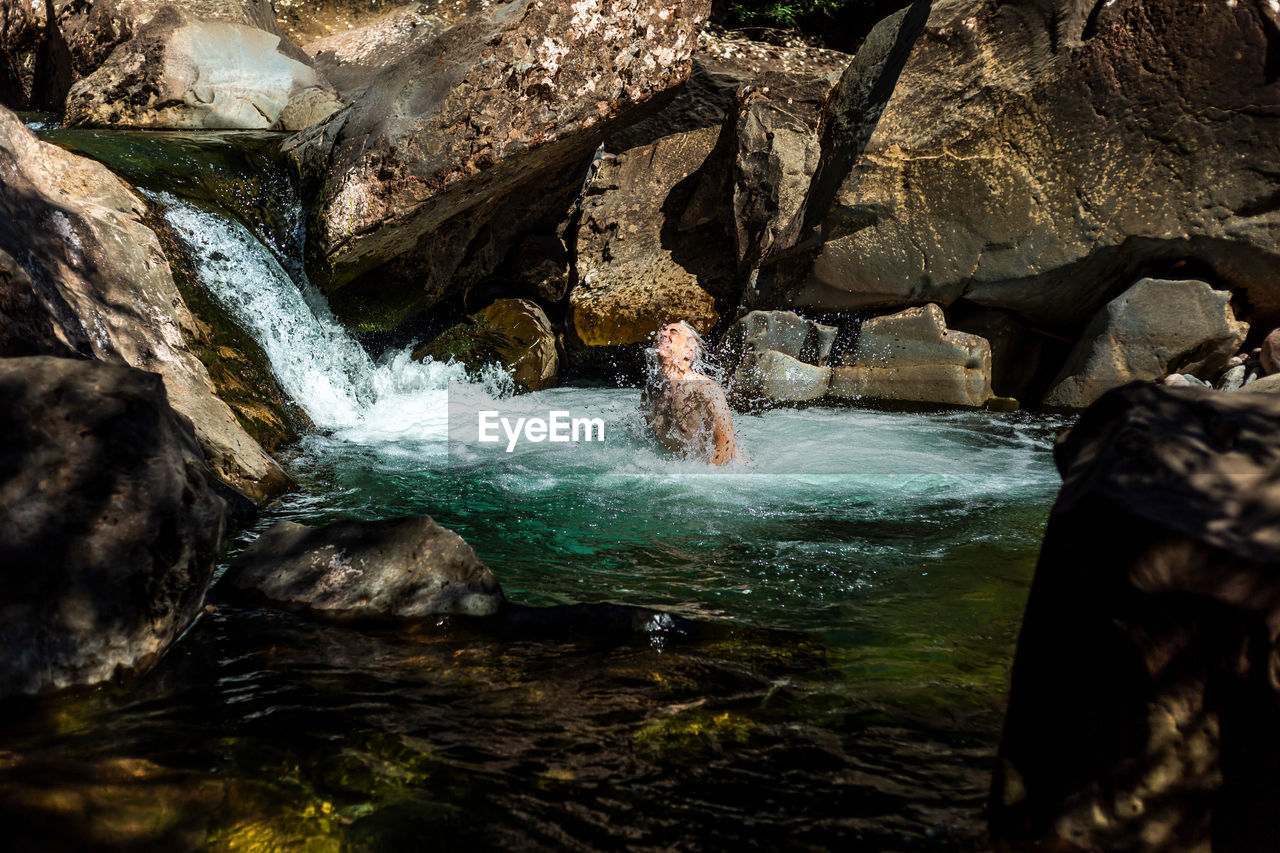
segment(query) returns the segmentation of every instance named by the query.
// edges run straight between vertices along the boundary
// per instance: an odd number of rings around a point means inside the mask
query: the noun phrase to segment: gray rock
[[[873,318],[863,324],[854,347],[832,371],[830,394],[838,398],[905,402],[974,407],[982,407],[991,397],[991,352],[988,342],[975,335],[948,330],[942,310],[937,305],[931,304],[891,315]]]
[[[1037,326],[1071,333],[1145,270],[1167,268],[1184,261],[1202,265],[1222,287],[1243,291],[1262,317],[1280,317],[1280,234],[1267,214],[1280,189],[1280,111],[1270,69],[1276,42],[1276,16],[1267,3],[1133,0],[1090,4],[1062,0],[943,0],[918,4],[878,25],[844,76],[832,99],[820,166],[810,187],[805,226],[819,228],[823,244],[796,281],[782,276],[774,284],[778,304],[827,310],[887,308],[930,301],[946,307],[958,298],[1013,311]],[[1208,50],[1205,45],[1232,45],[1230,50]]]
[[[1267,393],[1269,394],[1280,393],[1280,374],[1272,374],[1267,376],[1253,377],[1250,381],[1246,381],[1238,390],[1243,393]]]
[[[1230,306],[1231,294],[1198,281],[1168,281],[1144,278],[1112,301],[1091,321],[1043,402],[1049,406],[1082,409],[1110,389],[1132,381],[1157,380],[1170,373],[1184,373],[1204,377],[1213,376],[1236,353],[1248,333],[1248,324],[1237,321]]]
[[[487,616],[498,611],[504,598],[496,578],[461,537],[424,516],[375,521],[343,521],[317,529],[286,520],[275,524],[233,561],[219,585],[261,599],[283,608],[338,620],[415,619],[444,614]]]
[[[826,395],[831,381],[832,370],[828,367],[808,364],[782,352],[752,349],[746,352],[733,375],[729,390],[729,399],[735,408],[748,409],[775,404],[806,402],[816,400]]]
[[[433,42],[429,52],[412,55],[384,75],[357,102],[322,125],[296,137],[288,148],[313,190],[309,225],[312,280],[328,292],[338,315],[365,328],[391,328],[434,305],[451,288],[462,288],[493,270],[519,238],[548,217],[561,218],[577,191],[593,152],[611,132],[640,118],[655,99],[686,80],[697,33],[709,12],[709,0],[654,4],[633,0],[605,4],[597,0],[514,0],[456,25]]]
[[[1225,371],[1214,386],[1216,389],[1229,392],[1239,390],[1244,386],[1247,372],[1247,367],[1243,364],[1238,364],[1231,367]]]
[[[157,372],[164,378],[170,406],[190,419],[211,467],[228,483],[259,502],[289,487],[291,479],[246,432],[225,402],[218,398],[207,370],[185,342],[199,323],[182,300],[157,236],[142,222],[149,211],[144,201],[103,165],[38,140],[13,114],[0,107],[0,254],[0,320],[0,355],[56,355],[89,357]]]
[[[837,327],[820,324],[788,311],[751,311],[737,321],[726,334],[720,346],[731,367],[735,365],[745,352],[773,350],[812,365],[826,365],[838,332]]]
[[[0,358],[0,517],[6,520],[0,527],[0,698],[105,681],[125,672],[148,668],[196,617],[212,572],[224,530],[227,507],[188,424],[169,407],[161,376],[127,367],[89,360],[42,357]]]
[[[1265,850],[1280,834],[1273,777],[1280,755],[1274,635],[1280,616],[1280,439],[1280,400],[1265,396],[1135,383],[1107,393],[1085,412],[1054,450],[1064,482],[1045,531],[1014,659],[1009,700],[989,804],[993,847],[1000,850]]]
[[[133,38],[117,47],[98,68],[73,85],[68,93],[65,120],[69,125],[147,128],[260,129],[299,130],[323,120],[342,106],[336,91],[311,65],[281,50],[280,35],[243,24],[202,20],[172,9],[162,9],[137,30]]]
[[[602,161],[582,201],[581,223],[576,238],[578,282],[569,295],[570,323],[578,342],[592,348],[645,342],[663,324],[683,320],[705,335],[713,329],[723,313],[737,304],[732,245],[726,231],[727,203],[702,215],[697,214],[697,190],[704,180],[718,185],[727,172],[727,161],[717,149],[721,129],[712,127],[671,135]]]

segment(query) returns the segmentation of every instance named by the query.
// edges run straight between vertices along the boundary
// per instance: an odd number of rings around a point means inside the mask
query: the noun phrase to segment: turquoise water
[[[42,851],[121,839],[150,848],[401,850],[461,841],[484,848],[634,849],[978,849],[985,837],[981,818],[1016,634],[1045,520],[1058,485],[1049,449],[1059,422],[1025,414],[961,413],[906,414],[820,407],[738,416],[737,427],[749,461],[721,471],[666,456],[642,435],[635,388],[568,387],[513,398],[501,374],[468,377],[458,365],[415,364],[401,351],[369,355],[333,320],[290,256],[299,214],[276,203],[266,226],[244,209],[235,219],[207,205],[207,181],[190,180],[199,193],[151,185],[153,200],[213,295],[261,344],[281,385],[318,426],[282,457],[301,485],[229,545],[228,558],[275,520],[325,521],[425,513],[461,533],[498,576],[513,603],[547,610],[500,624],[455,619],[385,630],[332,627],[220,600],[141,684],[9,708],[0,756],[0,812]],[[567,408],[607,418],[606,441],[448,453],[449,395],[519,414]],[[607,606],[662,609],[668,616]]]

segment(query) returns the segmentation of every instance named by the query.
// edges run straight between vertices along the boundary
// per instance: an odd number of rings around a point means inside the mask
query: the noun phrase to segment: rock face
[[[834,397],[977,407],[984,405],[991,397],[991,352],[987,341],[975,335],[948,330],[942,310],[937,305],[932,304],[891,315],[871,319],[864,323],[853,349],[832,372],[830,392]]]
[[[301,130],[327,117],[342,106],[335,91],[314,68],[284,49],[280,35],[250,26],[217,20],[201,20],[172,8],[163,8],[138,29],[131,39],[117,47],[98,68],[73,85],[67,97],[66,122],[73,126],[112,126],[142,128],[270,129]]]
[[[43,36],[43,22],[37,15],[33,4],[27,0],[0,0],[0,104],[15,109],[26,109],[30,107],[36,76],[36,59]]]
[[[1276,636],[1280,618],[1280,502],[1274,485],[1280,477],[1280,445],[1275,437],[1280,401],[1261,395],[1133,384],[1106,394],[1087,410],[1054,452],[1064,483],[1048,524],[1014,661],[1010,699],[990,807],[997,850],[1268,850],[1280,834],[1280,796],[1271,781],[1280,755]]]
[[[141,223],[147,205],[104,166],[36,139],[13,114],[0,108],[0,251],[8,257],[0,259],[0,310],[5,311],[0,356],[45,354],[88,357],[154,371],[163,375],[171,406],[190,419],[211,467],[220,477],[259,502],[287,488],[291,480],[242,428],[227,405],[216,396],[205,367],[187,348],[183,336],[197,324],[181,297],[154,232]]]
[[[746,314],[730,328],[720,346],[721,352],[731,364],[735,364],[743,353],[754,350],[760,352],[772,350],[813,365],[826,365],[836,340],[838,328],[808,320],[792,312],[782,311],[753,311]]]
[[[234,561],[219,584],[288,609],[339,620],[413,619],[443,614],[493,615],[504,600],[496,578],[461,537],[424,516],[370,522],[346,521],[315,529],[285,520],[271,527]]]
[[[310,229],[312,279],[330,293],[336,311],[364,328],[389,327],[435,303],[476,255],[505,256],[516,234],[545,214],[563,216],[593,151],[612,130],[636,120],[656,97],[685,81],[698,30],[708,13],[709,0],[688,0],[654,5],[632,0],[604,4],[598,0],[517,0],[456,25],[433,42],[429,54],[411,56],[387,74],[352,107],[294,140],[291,148],[314,198]]]
[[[571,326],[579,341],[588,346],[617,346],[645,341],[664,323],[684,320],[704,335],[714,329],[722,314],[736,303],[733,257],[722,220],[724,160],[715,155],[720,128],[710,127],[666,137],[602,161],[582,201],[581,224],[576,237],[578,282],[569,295]]]
[[[732,379],[729,398],[734,408],[747,409],[762,405],[805,402],[821,399],[827,392],[830,384],[832,371],[830,367],[811,365],[784,353],[773,350],[748,350],[739,363]]]
[[[224,531],[226,508],[188,424],[170,409],[161,377],[128,367],[80,359],[30,357],[0,359],[0,517],[7,519],[0,535],[0,697],[103,681],[125,670],[146,668],[188,626],[200,608]]]
[[[1186,373],[1204,379],[1212,378],[1240,348],[1248,332],[1248,325],[1237,321],[1230,305],[1231,293],[1214,290],[1205,282],[1144,279],[1110,302],[1090,323],[1044,401],[1045,405],[1083,409],[1106,391],[1131,381],[1159,379],[1170,373]]]
[[[466,323],[447,330],[430,343],[414,352],[413,357],[420,360],[428,356],[437,361],[457,360],[476,371],[490,364],[499,364],[510,371],[514,382],[519,390],[534,391],[553,386],[557,381],[558,359],[555,336],[545,313],[534,302],[518,299],[502,299],[469,317]]]
[[[820,228],[821,249],[794,281],[778,266],[775,298],[782,304],[836,311],[935,302],[947,307],[958,298],[1010,310],[1038,326],[1072,332],[1143,272],[1190,262],[1218,287],[1243,290],[1262,318],[1280,313],[1280,235],[1272,216],[1280,186],[1280,149],[1270,143],[1280,132],[1280,92],[1275,85],[1276,13],[1264,0],[1204,4],[1196,0],[1124,0],[1100,5],[1051,0],[944,0],[917,4],[879,25],[841,81],[828,113],[822,157],[805,210],[806,226]]]
[[[317,67],[348,102],[357,99],[370,84],[408,57],[423,50],[449,26],[443,19],[420,13],[415,5],[395,9],[361,26],[326,36],[304,44],[304,49],[313,59]]]

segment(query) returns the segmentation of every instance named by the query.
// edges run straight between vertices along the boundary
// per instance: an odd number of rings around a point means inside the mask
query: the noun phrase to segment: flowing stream
[[[222,605],[205,615],[141,686],[37,703],[10,721],[0,754],[62,769],[58,790],[114,803],[116,822],[162,826],[167,838],[228,849],[413,849],[443,839],[516,848],[701,848],[978,849],[983,843],[982,807],[1000,724],[1013,645],[1047,512],[1058,485],[1049,450],[1058,423],[1022,413],[899,414],[847,408],[783,409],[737,419],[749,463],[721,471],[673,459],[653,447],[639,428],[637,389],[569,386],[513,398],[501,373],[469,378],[458,365],[413,362],[403,350],[372,356],[337,322],[300,273],[297,200],[276,190],[271,213],[200,190],[225,162],[181,135],[64,134],[57,140],[103,159],[147,192],[210,293],[261,345],[282,388],[318,427],[283,454],[301,485],[231,545],[230,555],[281,517],[312,523],[426,512],[463,535],[499,577],[510,600],[523,605],[618,604],[661,609],[690,620],[694,630],[672,631],[661,618],[636,628],[621,610],[573,611],[564,624],[521,634],[454,620],[387,631],[327,626],[270,611]],[[571,409],[607,417],[612,429],[604,443],[520,445],[510,453],[449,455],[447,405],[450,393],[485,399],[511,413]],[[205,171],[181,181],[149,164],[181,149]],[[34,772],[0,778],[0,794],[29,796]],[[90,822],[73,830],[88,840],[103,828]]]

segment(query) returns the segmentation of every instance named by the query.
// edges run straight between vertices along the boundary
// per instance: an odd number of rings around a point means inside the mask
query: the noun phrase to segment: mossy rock
[[[519,299],[500,299],[445,331],[428,344],[415,351],[413,358],[420,360],[427,358],[442,362],[454,361],[466,365],[469,370],[478,371],[491,364],[499,364],[509,371],[518,389],[525,391],[535,391],[554,386],[557,379],[559,364],[555,337],[548,319],[540,307],[531,301]]]

